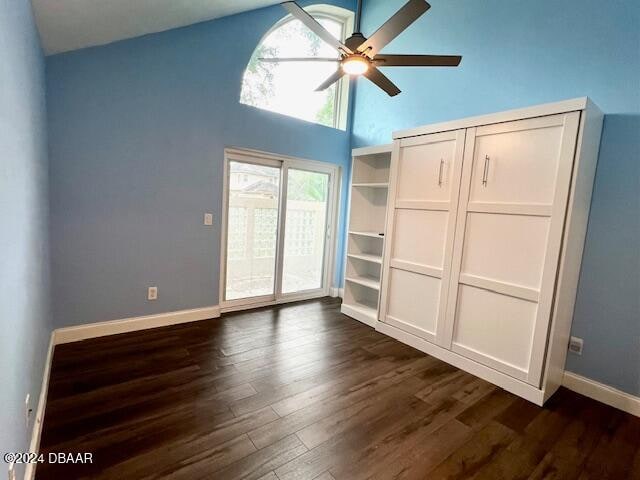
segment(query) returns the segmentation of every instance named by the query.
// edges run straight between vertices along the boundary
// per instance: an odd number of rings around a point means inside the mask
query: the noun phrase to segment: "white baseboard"
[[[54,330],[54,344],[61,344],[74,342],[92,338],[147,329],[215,318],[220,317],[220,309],[218,305],[214,306],[149,315],[81,325],[61,328]]]
[[[563,378],[563,386],[570,390],[631,414],[640,417],[640,398],[606,385],[571,372],[565,371]]]
[[[43,370],[43,377],[33,425],[29,449],[29,453],[37,453],[39,450],[43,422],[45,414],[49,380],[55,343],[54,333],[52,332],[50,336],[50,340]],[[35,477],[36,463],[31,463],[26,465],[24,477],[24,480],[31,480]]]
[[[343,298],[344,296],[344,288],[332,287],[330,289],[330,296],[334,298],[338,298],[336,297]]]

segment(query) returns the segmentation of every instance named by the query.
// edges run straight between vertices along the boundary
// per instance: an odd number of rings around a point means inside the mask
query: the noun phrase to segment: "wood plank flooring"
[[[56,347],[41,445],[41,452],[92,452],[93,464],[39,464],[36,479],[233,479],[278,480],[303,479],[331,480],[384,479],[640,479],[640,419],[562,389],[541,409],[488,383],[382,335],[340,313],[338,300],[325,299],[225,315],[219,319],[95,339]]]

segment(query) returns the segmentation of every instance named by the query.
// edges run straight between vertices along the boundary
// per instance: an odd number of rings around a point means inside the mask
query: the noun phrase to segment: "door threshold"
[[[244,304],[226,305],[223,302],[220,306],[220,312],[225,313],[248,310],[284,304],[320,298],[327,296],[329,296],[329,292],[322,291],[312,294],[296,295],[288,296],[283,298],[272,300]]]

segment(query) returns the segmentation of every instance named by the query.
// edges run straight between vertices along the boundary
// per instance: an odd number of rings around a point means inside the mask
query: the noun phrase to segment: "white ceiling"
[[[32,0],[37,23],[46,55],[93,46],[188,25],[266,6],[279,3],[283,0]]]

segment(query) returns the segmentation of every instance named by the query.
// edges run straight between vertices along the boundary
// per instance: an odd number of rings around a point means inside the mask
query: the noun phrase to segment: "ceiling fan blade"
[[[270,63],[293,62],[339,62],[342,60],[338,58],[311,57],[292,57],[290,58],[259,58],[260,61]]]
[[[375,67],[370,67],[363,75],[376,85],[387,93],[391,97],[395,96],[401,92],[399,88],[381,72]]]
[[[431,66],[454,67],[460,64],[462,57],[455,55],[395,55],[391,54],[387,55],[383,54],[375,55],[374,62],[378,67],[399,66]]]
[[[325,90],[333,84],[339,80],[345,75],[344,71],[340,68],[338,68],[334,73],[315,89],[315,91],[321,91]]]
[[[371,58],[377,54],[383,47],[389,43],[431,7],[425,0],[410,0],[399,10],[372,35],[356,49],[360,52],[366,54]]]
[[[281,4],[288,12],[299,20],[324,41],[338,50],[350,54],[354,52],[343,44],[337,39],[310,15],[293,1],[289,1]]]

